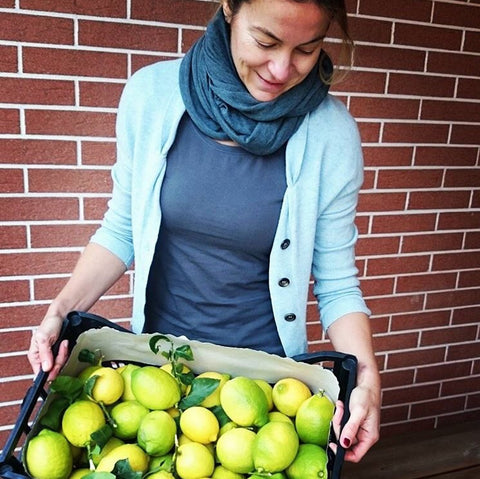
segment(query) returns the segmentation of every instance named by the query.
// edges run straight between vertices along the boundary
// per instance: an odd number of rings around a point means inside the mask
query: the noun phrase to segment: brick
[[[0,7],[3,8],[14,8],[15,4],[15,0],[0,0]]]
[[[436,73],[442,73],[450,75],[455,71],[455,76],[469,76],[476,77],[480,68],[480,56],[466,53],[458,53],[450,52],[448,56],[448,61],[446,61],[445,53],[441,52],[430,51],[428,56],[427,67],[427,72]]]
[[[358,229],[360,235],[364,235],[368,233],[369,225],[369,217],[365,216],[357,216],[355,219],[355,223]]]
[[[0,354],[11,353],[28,349],[28,345],[30,344],[31,334],[31,330],[25,330],[23,331],[12,331],[2,332],[2,337],[3,341],[0,345]]]
[[[472,364],[471,361],[459,362],[447,363],[439,365],[430,365],[423,367],[417,368],[416,376],[415,378],[417,383],[427,382],[442,381],[446,379],[452,379],[460,377],[465,377],[470,375],[471,368]]]
[[[30,253],[20,253],[0,254],[0,263],[4,275],[8,276],[44,274],[65,273],[70,273],[75,265],[79,255],[78,253],[68,252],[47,252],[49,253],[38,252]]]
[[[84,20],[79,22],[79,44],[83,46],[88,46],[142,50],[170,52],[174,53],[177,52],[178,38],[178,29],[156,26],[93,21]]]
[[[476,31],[466,31],[465,34],[464,51],[467,51],[476,52],[476,53],[480,52],[480,32]]]
[[[0,131],[4,134],[20,134],[20,123],[19,110],[13,109],[0,109]]]
[[[480,79],[470,78],[459,78],[458,81],[457,94],[457,98],[480,99]]]
[[[462,39],[463,35],[461,30],[457,30],[441,27],[395,22],[394,43],[401,45],[449,50],[460,50],[462,45]]]
[[[358,125],[359,131],[363,143],[377,143],[380,138],[380,123],[374,122],[358,121]]]
[[[439,218],[438,226],[438,230],[457,229],[478,229],[478,225],[480,224],[480,212],[454,212],[450,213],[440,213]]]
[[[2,33],[2,40],[6,40],[18,42],[38,43],[59,44],[72,45],[74,40],[74,23],[72,19],[46,16],[11,13],[3,12],[0,16],[0,30]]]
[[[465,404],[465,399],[462,395],[462,397],[457,397],[445,399],[434,400],[430,400],[426,402],[414,404],[411,407],[411,418],[420,418],[428,416],[443,414],[454,412],[462,410]]]
[[[420,105],[420,101],[418,100],[390,98],[369,98],[351,97],[349,110],[355,118],[382,118],[405,119],[416,119],[418,116]]]
[[[3,327],[19,327],[38,326],[39,321],[41,320],[47,311],[48,305],[37,305],[28,304],[24,305],[17,305],[9,307],[4,307],[0,308],[0,322]],[[0,388],[2,383],[0,381]],[[4,397],[2,394],[0,397]]]
[[[0,71],[5,72],[9,72],[13,73],[18,71],[18,58],[17,47],[13,46],[8,46],[0,45]]]
[[[412,397],[417,401],[423,401],[435,399],[439,397],[439,384],[432,384],[430,385],[414,385],[407,388],[392,389],[383,391],[382,405],[387,405],[409,403],[412,401]]]
[[[70,141],[19,139],[0,139],[0,163],[31,164],[76,164],[76,145],[74,141]]]
[[[126,2],[115,0],[63,0],[59,2],[56,0],[21,0],[21,8],[25,9],[38,10],[53,12],[72,13],[80,15],[88,15],[125,18],[127,14],[126,7]]]
[[[437,169],[439,170],[427,169],[412,168],[408,169],[397,169],[379,170],[376,187],[380,189],[391,188],[398,189],[409,188],[435,188],[441,186],[443,177],[443,170]]]
[[[168,60],[172,60],[172,57],[167,57],[160,55],[153,55],[131,54],[131,74],[135,73],[135,72],[144,67],[158,62]]]
[[[410,210],[427,209],[455,209],[468,208],[470,203],[470,192],[466,191],[430,191],[426,192],[410,192],[408,207]]]
[[[0,281],[0,302],[15,302],[28,301],[30,298],[29,286],[29,282],[25,280],[13,280],[11,281]],[[2,335],[2,341],[4,344],[3,337],[3,332]],[[0,352],[2,352],[0,348]]]
[[[428,418],[415,421],[411,420],[402,423],[387,425],[381,425],[380,435],[382,438],[395,437],[402,434],[413,434],[416,432],[422,432],[422,431],[434,429],[436,425],[436,418]]]
[[[91,312],[109,319],[110,320],[120,318],[131,318],[132,314],[132,298],[115,298],[111,299],[101,299],[92,307]]]
[[[352,16],[349,20],[349,27],[351,36],[355,39],[356,42],[370,42],[388,44],[391,42],[393,23],[391,20],[382,20]],[[340,37],[340,31],[337,36]],[[328,34],[330,38],[330,31],[329,31]]]
[[[19,169],[14,169],[0,168],[0,193],[20,193],[24,192],[23,170]]]
[[[385,124],[382,138],[383,142],[392,143],[446,143],[448,138],[449,126],[445,124],[427,123],[399,123],[394,122]]]
[[[401,252],[404,253],[425,252],[429,251],[452,250],[461,249],[463,242],[463,233],[436,233],[432,234],[424,234],[408,236],[403,236]]]
[[[480,376],[475,377],[471,377],[447,381],[442,384],[442,396],[450,396],[460,394],[464,397],[464,394],[472,392],[475,393],[480,390]]]
[[[378,335],[373,338],[374,349],[376,352],[389,351],[393,351],[405,349],[409,349],[417,347],[419,337],[418,333],[414,332],[415,333],[400,333],[398,334],[390,333],[386,335]]]
[[[478,267],[480,267],[480,251],[478,252],[463,252],[441,253],[433,255],[432,268],[434,271],[445,270],[453,270],[468,269]]]
[[[420,74],[404,73],[391,72],[389,77],[388,86],[388,94],[397,94],[436,97],[453,97],[455,90],[455,78],[444,77]]]
[[[31,221],[54,220],[79,220],[79,210],[78,199],[72,198],[60,198],[44,197],[40,198],[28,197],[21,197],[7,198],[0,198],[0,221]]]
[[[447,361],[455,361],[467,359],[476,359],[480,357],[480,342],[476,341],[475,343],[466,344],[450,345],[448,348]]]
[[[111,78],[126,78],[127,72],[127,55],[122,53],[115,53],[83,50],[46,48],[25,47],[23,50],[23,70],[27,73],[52,74],[64,75],[89,76]]]
[[[445,179],[444,186],[449,188],[456,187],[477,187],[480,183],[480,168],[472,169],[474,168],[465,168],[461,169],[447,169],[445,175]]]
[[[319,322],[315,321],[316,322],[308,322],[307,325],[307,337],[309,342],[312,342],[321,341],[323,337],[323,331],[321,326]]]
[[[185,54],[204,33],[204,29],[199,30],[195,30],[183,28],[180,33],[181,35],[181,52]]]
[[[423,100],[421,114],[421,118],[426,120],[449,121],[480,122],[480,110],[478,107],[478,103],[454,100],[453,101],[437,100]]]
[[[417,214],[411,213],[407,215],[388,215],[374,216],[372,224],[372,233],[377,234],[399,232],[420,232],[431,231],[435,229],[436,214]]]
[[[394,353],[390,353],[388,356],[387,365],[388,369],[402,368],[414,366],[422,366],[426,364],[432,364],[444,362],[445,357],[446,347],[436,347],[434,348],[419,348],[413,351],[407,351]],[[422,399],[411,393],[411,397],[414,397],[418,400]]]
[[[365,45],[358,45],[356,49],[355,60],[355,64],[357,67],[416,72],[414,71],[423,72],[426,52],[414,50],[409,50],[409,54],[405,55],[404,49],[377,45],[373,46]]]
[[[121,94],[124,88],[124,84],[101,82],[80,82],[80,106],[105,107],[115,108],[118,106]]]
[[[406,200],[407,196],[406,193],[382,193],[373,192],[369,193],[360,193],[357,211],[362,212],[371,212],[404,210],[406,206]]]
[[[26,129],[28,134],[59,135],[88,136],[114,137],[115,133],[115,115],[111,113],[104,113],[80,111],[31,110],[25,111],[26,121]]]
[[[455,288],[457,276],[456,273],[444,274],[430,274],[418,275],[413,275],[398,277],[397,280],[397,286],[395,290],[396,293],[402,293],[422,291],[430,291],[450,289]]]
[[[433,11],[433,22],[435,23],[456,26],[463,28],[469,27],[478,29],[478,23],[479,15],[477,6],[468,4],[452,3],[447,3],[439,2],[435,7]]]
[[[116,159],[116,144],[113,142],[103,142],[83,141],[81,144],[81,148],[82,152],[81,161],[83,165],[98,165],[109,166],[113,165]]]
[[[382,166],[394,166],[398,167],[403,166],[411,166],[414,151],[412,147],[402,146],[398,147],[381,145],[379,146],[364,146],[363,151],[365,167]]]
[[[465,237],[465,249],[476,249],[480,248],[480,232],[468,232],[467,230]]]
[[[416,311],[421,311],[423,308],[424,298],[425,294],[416,294],[400,296],[386,296],[378,298],[370,298],[368,302],[369,308],[376,314],[392,314]]]
[[[366,2],[364,1],[360,1],[359,14],[372,15],[391,18],[410,20],[426,22],[430,22],[432,7],[431,2],[423,2],[419,3],[415,0],[407,0],[403,1],[399,4],[391,2],[387,3],[381,0],[370,0]]]
[[[385,237],[361,237],[358,241],[356,247],[356,256],[365,256],[386,255],[398,253],[399,249],[400,241],[400,237],[394,237],[389,236]]]
[[[365,190],[369,190],[373,189],[375,184],[376,172],[368,169],[367,168],[364,172],[364,181],[362,187]]]
[[[381,409],[381,415],[382,423],[385,423],[405,421],[408,419],[409,409],[409,405],[398,406],[386,407]]]
[[[367,262],[367,272],[369,276],[394,275],[427,271],[430,263],[430,257],[426,255],[417,256],[406,256],[373,258],[369,258]]]
[[[472,394],[467,396],[467,409],[470,409],[475,408],[480,410],[480,393],[478,394]]]
[[[480,136],[480,125],[473,125],[452,124],[452,132],[450,142],[454,144],[461,144],[465,145],[467,144],[478,145],[478,139]]]
[[[471,208],[480,208],[480,191],[478,190],[472,192],[472,201]]]
[[[16,249],[25,248],[27,245],[26,228],[23,226],[10,226],[0,225],[0,249]]]
[[[447,308],[467,306],[477,304],[480,296],[480,288],[474,289],[459,290],[437,293],[427,293],[426,309],[432,309]]]
[[[368,297],[384,295],[392,295],[394,288],[394,282],[393,278],[380,279],[376,278],[374,279],[366,279],[362,280],[361,284],[361,288],[363,292],[364,297],[368,298]]]
[[[0,357],[0,371],[2,371],[2,377],[17,376],[21,376],[31,374],[32,370],[28,361],[26,355],[14,356],[8,356]],[[25,345],[25,349],[29,348],[27,343],[27,345]]]
[[[74,169],[58,169],[35,169],[29,170],[29,190],[32,192],[55,192],[78,193],[110,193],[112,188],[110,171],[106,170]]]
[[[480,286],[480,270],[475,270],[473,271],[461,271],[459,275],[458,288],[465,288],[469,287]]]
[[[59,225],[31,225],[31,244],[32,248],[70,247],[80,247],[85,246],[94,232],[98,228],[98,224],[63,224]]]
[[[218,7],[217,2],[201,2],[189,0],[160,0],[153,2],[149,0],[132,0],[131,5],[131,18],[135,19],[194,25],[206,26],[212,18]]]
[[[74,84],[70,81],[42,80],[15,78],[0,78],[0,96],[5,103],[28,104],[68,105],[73,105],[75,100],[74,95]]]
[[[19,380],[4,382],[0,382],[0,396],[4,402],[10,401],[14,401],[24,397],[28,389],[32,384],[32,380],[23,379]],[[5,444],[6,440],[4,436],[4,440],[0,443]]]
[[[357,93],[373,93],[382,94],[385,92],[386,74],[382,72],[369,72],[352,69],[348,73],[342,80],[332,86],[330,91],[334,92],[338,91],[342,92]]]
[[[472,166],[476,164],[477,148],[473,147],[459,147],[443,145],[441,146],[423,147],[421,146],[417,147],[415,154],[415,165],[422,166]]]
[[[443,329],[424,331],[421,332],[421,337],[420,346],[447,345],[455,343],[471,342],[476,340],[477,328],[476,326],[464,326],[454,327],[450,326]]]
[[[385,371],[381,373],[381,379],[382,389],[403,387],[412,385],[414,383],[415,373],[415,369],[403,369],[405,370],[391,371]]]
[[[480,314],[480,306],[472,306],[474,307],[458,308],[453,310],[452,315],[452,324],[456,325],[457,324],[470,324],[468,323],[477,324],[478,322],[478,318]]]
[[[384,316],[382,317],[371,317],[370,320],[370,326],[373,334],[380,334],[385,333],[388,331],[389,327],[389,320],[388,316]]]
[[[87,220],[101,220],[103,217],[107,209],[107,203],[110,198],[85,198],[83,203],[84,205],[84,218]]]
[[[418,329],[442,327],[448,326],[450,322],[450,311],[422,311],[422,312],[411,314],[396,315],[392,317],[391,324],[391,330],[396,331],[414,329]]]

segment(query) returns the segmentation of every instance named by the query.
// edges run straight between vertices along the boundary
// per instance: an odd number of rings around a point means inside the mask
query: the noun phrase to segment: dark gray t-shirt
[[[147,286],[144,332],[161,332],[229,346],[246,347],[284,355],[273,317],[268,285],[269,256],[275,233],[286,186],[285,175],[285,147],[266,157],[253,155],[241,148],[220,144],[202,134],[185,114],[179,126],[175,142],[168,154],[166,174],[162,187],[160,198],[162,221]]]

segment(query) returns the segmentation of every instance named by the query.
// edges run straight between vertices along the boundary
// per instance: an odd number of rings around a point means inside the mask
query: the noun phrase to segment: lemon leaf
[[[46,427],[55,431],[59,430],[63,413],[67,408],[70,404],[70,400],[64,397],[59,397],[50,403],[47,411],[40,420],[40,426]]]
[[[72,403],[80,396],[83,390],[83,384],[82,380],[76,377],[62,375],[55,378],[50,387],[51,391],[52,391],[67,399]]]
[[[195,378],[192,382],[191,386],[191,390],[189,394],[182,399],[179,403],[179,409],[184,410],[190,407],[195,406],[199,404],[207,397],[216,390],[220,382],[220,379],[208,378]]]
[[[193,372],[189,371],[188,373],[180,373],[178,374],[178,378],[181,382],[183,384],[187,386],[191,385],[195,378],[195,376]]]
[[[184,346],[180,346],[174,350],[174,359],[176,360],[180,358],[190,361],[194,360],[193,359],[193,353],[190,346],[188,345],[182,345]]]
[[[131,467],[128,459],[123,459],[118,461],[117,461],[112,472],[117,479],[142,479],[142,473],[140,472],[133,471]]]
[[[158,344],[160,341],[165,341],[171,344],[172,344],[172,342],[167,336],[163,335],[154,335],[150,338],[149,342],[149,346],[153,353],[157,354],[160,350],[160,348]]]
[[[97,365],[101,356],[99,353],[99,351],[95,352],[89,350],[85,348],[80,351],[78,355],[78,361],[81,362],[89,363],[93,365]]]
[[[220,427],[224,426],[227,423],[231,421],[231,420],[220,405],[218,405],[211,408],[210,408],[216,417],[219,423]]]
[[[106,424],[99,429],[91,434],[91,438],[100,449],[103,448],[108,441],[112,436],[113,435],[113,431],[110,425]]]
[[[84,475],[82,479],[115,479],[115,475],[109,472],[94,472]]]
[[[92,398],[93,398],[93,390],[98,377],[100,377],[97,375],[93,375],[87,379],[83,385],[83,390],[85,394]]]

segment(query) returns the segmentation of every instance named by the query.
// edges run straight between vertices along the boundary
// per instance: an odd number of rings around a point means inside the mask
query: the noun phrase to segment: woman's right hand
[[[52,314],[47,314],[37,329],[33,330],[29,351],[27,355],[32,368],[36,376],[42,370],[50,373],[48,377],[49,381],[53,380],[58,374],[68,357],[68,341],[65,340],[61,342],[57,356],[53,358],[52,347],[59,336],[63,320],[60,316]]]

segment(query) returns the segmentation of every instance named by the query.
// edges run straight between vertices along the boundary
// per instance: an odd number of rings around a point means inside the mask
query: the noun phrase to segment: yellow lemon
[[[189,442],[178,447],[176,454],[175,467],[177,475],[182,479],[196,479],[207,478],[211,476],[214,470],[215,464],[214,459],[211,453],[205,445],[195,442]]]
[[[323,447],[327,445],[330,429],[330,425],[334,412],[334,403],[321,391],[304,401],[298,409],[295,419],[295,424],[298,435],[300,439],[303,443],[307,443],[316,444]]]
[[[294,423],[290,417],[278,411],[272,411],[268,413],[269,422],[280,421],[287,422],[293,425]]]
[[[226,382],[222,388],[220,394],[221,406],[229,418],[234,422],[241,426],[248,427],[253,426],[262,427],[268,420],[268,403],[265,394],[259,385],[252,379],[246,377],[238,376]]]
[[[218,439],[216,447],[216,452],[218,460],[222,466],[231,471],[238,473],[247,473],[254,470],[253,453],[253,446],[256,436],[255,432],[249,429],[241,427],[237,427],[226,432]]]
[[[96,380],[92,390],[92,396],[95,401],[100,402],[106,405],[109,405],[114,403],[120,399],[124,390],[124,384],[122,376],[115,369],[108,367],[102,367],[97,369],[91,374],[89,378],[96,377]]]
[[[137,400],[146,407],[152,410],[166,410],[176,405],[179,401],[181,397],[181,393],[179,385],[174,377],[160,368],[153,366],[144,366],[132,372],[131,383],[132,392]]]
[[[209,408],[220,405],[220,394],[221,390],[226,382],[230,379],[230,375],[222,373],[211,371],[207,371],[197,375],[196,378],[206,378],[217,379],[220,381],[216,389],[199,404],[204,407]]]
[[[174,377],[175,377],[172,371],[173,365],[172,367],[172,363],[167,363],[163,365],[162,364],[161,369],[167,372]],[[177,363],[180,365],[181,364],[182,369],[181,370],[181,374],[186,374],[192,371],[190,369],[189,367],[182,363]],[[179,383],[182,394],[186,392],[187,390],[187,385],[183,383],[178,379],[178,381],[176,377],[177,382]]]
[[[328,478],[327,464],[328,460],[326,452],[322,447],[314,444],[300,444],[297,455],[291,465],[286,469],[287,477],[290,479],[309,479]]]
[[[88,474],[90,474],[92,471],[90,469],[86,468],[81,468],[73,471],[71,475],[70,475],[68,479],[81,479]]]
[[[67,479],[71,473],[73,461],[71,450],[66,438],[60,433],[44,429],[36,436],[29,440],[26,451],[25,460],[28,471],[31,476],[40,479]]]
[[[111,409],[110,414],[116,425],[113,430],[113,433],[116,437],[127,440],[136,438],[139,427],[142,420],[150,411],[136,400],[121,401]]]
[[[122,401],[130,400],[134,400],[136,399],[132,391],[131,386],[131,376],[133,371],[140,368],[140,366],[133,364],[128,364],[116,370],[121,374],[124,382],[124,390],[121,397]]]
[[[291,417],[295,416],[300,405],[304,401],[309,398],[312,394],[308,386],[301,381],[295,378],[285,378],[276,382],[273,388],[272,394],[273,402],[277,410]]]
[[[175,479],[174,475],[170,472],[163,470],[156,472],[147,476],[148,478],[149,479]]]
[[[263,391],[264,392],[267,399],[268,406],[268,410],[271,411],[273,408],[273,398],[272,396],[273,392],[273,388],[267,381],[260,379],[254,379],[254,380],[260,387]]]
[[[112,436],[103,447],[100,452],[101,453],[91,455],[91,458],[94,465],[97,466],[102,458],[104,457],[111,451],[117,447],[124,444],[124,441],[119,438]]]
[[[299,439],[296,433],[294,426],[286,422],[270,422],[263,426],[257,433],[253,446],[253,460],[256,471],[264,473],[274,473],[279,472],[287,468],[293,461],[297,453],[299,445]]]
[[[180,427],[183,433],[190,439],[195,442],[206,444],[216,441],[219,433],[219,424],[217,419],[213,412],[206,408],[201,406],[194,406],[183,411],[180,417]]]
[[[221,465],[218,465],[215,469],[213,475],[212,474],[212,479],[243,479],[245,476],[242,474],[231,471]]]
[[[137,444],[124,444],[115,448],[102,458],[96,469],[97,472],[111,472],[118,461],[124,459],[128,459],[130,466],[133,471],[145,473],[148,468],[149,457]]]
[[[137,440],[139,446],[151,456],[161,456],[166,454],[173,448],[175,441],[175,437],[177,429],[175,421],[167,411],[150,411],[142,420],[138,429]]]
[[[102,410],[98,404],[88,400],[80,400],[71,404],[64,413],[62,421],[62,429],[65,436],[70,443],[78,447],[83,447],[91,441],[91,434],[95,432],[105,425],[106,421]]]

